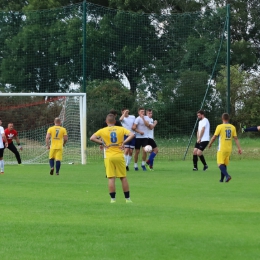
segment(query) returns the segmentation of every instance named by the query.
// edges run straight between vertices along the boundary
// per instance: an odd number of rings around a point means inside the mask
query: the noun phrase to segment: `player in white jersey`
[[[4,129],[1,125],[2,125],[2,120],[0,119],[0,133],[2,138],[0,138],[0,170],[1,168],[0,173],[3,174],[4,174],[4,162],[3,158],[4,150],[5,147],[8,147],[8,143],[5,133]]]
[[[151,145],[153,149],[146,163],[151,171],[153,170],[153,165],[154,159],[158,152],[158,148],[156,142],[154,140],[154,129],[157,124],[157,120],[153,120],[152,116],[153,114],[153,113],[151,109],[147,109],[146,111],[146,115],[148,116],[150,120],[149,122],[148,137],[148,145]]]
[[[125,108],[124,107],[121,111],[122,113],[121,117],[119,119],[123,127],[129,130],[134,133],[133,129],[132,131],[132,127],[133,125],[135,120],[135,116],[133,115],[129,115],[129,109]],[[129,171],[129,166],[132,158],[133,150],[135,147],[135,138],[132,139],[132,140],[124,145],[124,156],[126,164],[126,170]],[[125,140],[128,136],[125,136],[124,139]]]
[[[148,146],[148,129],[150,124],[149,121],[150,121],[149,117],[145,116],[145,109],[143,108],[139,108],[138,111],[139,116],[136,118],[132,128],[135,131],[136,135],[135,145],[135,149],[134,162],[135,160],[134,168],[137,172],[138,170],[138,166],[137,161],[138,163],[138,158],[140,151],[141,146],[142,148],[142,162],[141,166],[144,172],[145,170],[146,172],[146,165],[145,167],[146,161],[146,157],[147,155],[144,149],[143,149],[147,144]]]
[[[209,121],[205,116],[205,114],[203,110],[199,110],[197,113],[197,116],[200,121],[199,120],[199,124],[197,134],[197,139],[193,152],[193,164],[194,166],[193,171],[197,171],[198,169],[197,163],[198,161],[198,155],[203,165],[203,169],[205,172],[208,168],[208,164],[207,166],[203,153],[203,151],[207,146],[209,142],[210,138],[210,125]]]

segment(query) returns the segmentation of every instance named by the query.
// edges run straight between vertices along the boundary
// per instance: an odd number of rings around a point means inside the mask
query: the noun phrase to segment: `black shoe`
[[[194,171],[198,171],[198,168],[194,167],[193,170]]]
[[[207,165],[204,165],[203,171],[205,171],[209,168],[208,167]]]
[[[219,182],[223,182],[223,180],[219,180]]]
[[[126,171],[129,171],[129,167],[127,165],[126,167]]]
[[[227,177],[225,182],[229,182],[231,180],[231,176],[229,176]]]
[[[51,169],[50,171],[50,175],[53,175],[54,169]]]
[[[59,175],[59,173],[56,173],[56,175]]]

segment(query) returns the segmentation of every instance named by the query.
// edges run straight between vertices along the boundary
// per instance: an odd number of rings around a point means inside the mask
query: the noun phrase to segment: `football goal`
[[[0,93],[1,100],[0,117],[2,121],[2,126],[6,129],[9,123],[13,123],[23,149],[20,153],[23,164],[31,164],[48,163],[48,151],[45,144],[45,139],[48,128],[54,124],[54,118],[59,117],[62,121],[62,126],[66,128],[68,133],[68,141],[63,152],[63,163],[77,163],[86,164],[86,93]],[[5,149],[4,158],[6,164],[17,164],[15,155],[7,149]],[[14,144],[17,145],[16,140],[13,140]]]

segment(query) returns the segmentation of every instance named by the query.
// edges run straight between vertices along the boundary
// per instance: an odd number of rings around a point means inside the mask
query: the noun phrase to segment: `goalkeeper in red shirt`
[[[13,142],[13,139],[15,139],[19,149],[21,150],[23,149],[21,145],[20,146],[20,141],[18,137],[18,132],[14,129],[14,125],[13,123],[9,123],[8,126],[9,127],[5,129],[5,134],[7,139],[8,145],[8,147],[7,148],[15,154],[18,164],[21,164],[21,158],[19,153],[16,147]]]

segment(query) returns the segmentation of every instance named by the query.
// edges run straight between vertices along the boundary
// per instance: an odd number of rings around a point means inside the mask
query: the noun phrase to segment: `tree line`
[[[98,128],[108,110],[114,108],[120,111],[122,107],[127,107],[135,114],[139,106],[152,108],[156,117],[160,118],[157,133],[162,137],[168,137],[174,134],[185,135],[190,133],[195,121],[197,111],[201,106],[207,87],[210,86],[203,106],[214,127],[218,123],[220,114],[226,111],[227,100],[226,87],[226,33],[224,29],[226,21],[226,3],[231,5],[231,109],[232,122],[237,125],[241,122],[248,124],[258,124],[259,76],[257,72],[260,58],[259,43],[260,39],[259,28],[260,3],[256,0],[248,1],[232,0],[228,1],[220,0],[210,1],[206,0],[194,1],[166,0],[167,1],[143,0],[126,1],[118,0],[92,0],[87,3],[86,12],[86,78],[88,105],[88,122],[90,131]],[[78,91],[71,86],[82,86],[83,72],[83,6],[82,1],[71,1],[67,0],[15,1],[0,1],[0,85],[1,91],[22,92],[59,92]],[[217,66],[213,72],[215,61]],[[221,48],[222,35],[224,40]],[[218,51],[219,57],[216,63]]]

